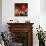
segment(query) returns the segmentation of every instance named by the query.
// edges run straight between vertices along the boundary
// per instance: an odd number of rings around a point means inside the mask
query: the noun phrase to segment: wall
[[[12,0],[8,1],[10,0],[3,0],[2,3],[2,20],[3,26],[5,26],[7,22],[11,19],[15,19],[13,20],[17,19],[22,21],[19,22],[24,22],[27,17],[15,17],[14,14],[14,3],[19,1],[15,0],[14,1]],[[28,1],[25,0],[21,1],[21,0],[18,2],[25,2],[26,4],[26,1],[29,5],[28,8],[29,6],[28,11],[29,9],[28,14],[28,20],[29,18],[31,22],[36,23],[38,24],[40,20],[39,21],[40,17],[39,18],[40,14],[40,0],[39,1],[35,0],[36,1],[32,0],[33,1],[27,0]],[[6,30],[7,30],[5,27],[3,28]],[[22,18],[23,18],[23,19],[22,20]]]
[[[0,0],[0,31],[2,31],[2,0]]]
[[[36,27],[38,27],[39,24],[41,24],[42,27],[44,28],[44,31],[46,29],[45,27],[46,27],[46,22],[44,20],[46,20],[46,15],[44,15],[42,11],[43,9],[40,8],[44,8],[42,6],[40,6],[40,3],[42,5],[42,2],[40,2],[40,0],[24,0],[22,1],[22,0],[20,0],[18,1],[18,0],[2,0],[2,26],[3,26],[3,29],[2,29],[3,31],[7,31],[8,30],[8,25],[7,25],[7,22],[9,22],[9,20],[13,19],[15,21],[16,19],[19,20],[19,22],[25,22],[26,19],[29,19],[31,21],[31,23],[34,23],[34,25],[33,25],[33,35],[34,37],[33,37],[33,44],[34,46],[38,46],[38,40],[36,36]],[[28,6],[28,17],[16,17],[14,16],[14,4],[15,2],[20,2],[21,3],[22,2],[28,3],[29,6]],[[42,1],[42,0],[41,1]]]
[[[46,13],[46,0],[40,0],[40,6],[41,12]]]
[[[45,22],[46,18],[46,0],[40,0],[40,23],[44,30],[45,32],[46,30],[46,20]]]

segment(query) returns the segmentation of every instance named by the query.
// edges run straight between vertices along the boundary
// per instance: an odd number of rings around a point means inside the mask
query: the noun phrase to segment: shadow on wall
[[[0,0],[0,31],[2,31],[1,27],[2,29],[2,27],[1,23],[2,25],[2,0]]]

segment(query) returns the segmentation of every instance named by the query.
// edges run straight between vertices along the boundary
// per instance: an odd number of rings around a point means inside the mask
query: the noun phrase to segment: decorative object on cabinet
[[[19,20],[15,19],[11,20],[10,19],[9,23],[19,23]]]
[[[30,23],[30,20],[26,20],[25,23]]]
[[[29,17],[26,17],[25,19],[25,23],[30,23],[30,21]]]

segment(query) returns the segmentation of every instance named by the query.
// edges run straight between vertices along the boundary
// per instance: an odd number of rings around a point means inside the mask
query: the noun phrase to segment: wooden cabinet
[[[6,23],[10,26],[8,27],[10,32],[12,33],[12,38],[13,36],[14,41],[21,43],[23,43],[23,46],[33,46],[33,30],[31,29],[33,29],[32,25],[34,24],[32,23]]]

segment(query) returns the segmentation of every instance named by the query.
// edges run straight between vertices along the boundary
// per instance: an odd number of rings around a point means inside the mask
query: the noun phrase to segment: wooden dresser
[[[13,41],[20,43],[24,43],[23,44],[22,46],[33,46],[33,29],[32,31],[33,27],[32,28],[33,23],[6,23],[10,26],[8,27],[10,32],[12,33],[12,35],[13,39],[12,37]]]

